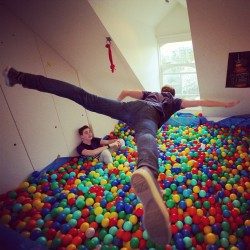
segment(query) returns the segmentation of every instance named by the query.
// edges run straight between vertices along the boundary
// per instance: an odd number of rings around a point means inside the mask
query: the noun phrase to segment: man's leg
[[[105,98],[97,96],[93,94],[89,93],[81,88],[71,84],[61,81],[54,79],[48,78],[43,76],[20,72],[12,68],[4,70],[4,73],[6,85],[13,87],[16,84],[21,84],[25,88],[34,89],[43,92],[49,93],[72,100],[85,108],[90,111],[98,113],[109,116],[115,119],[120,120],[127,122],[129,117],[129,114],[124,103],[118,101]]]
[[[99,158],[99,161],[104,162],[106,164],[113,163],[113,159],[111,153],[108,149],[106,149],[102,151]]]
[[[133,174],[131,178],[131,184],[134,189],[136,194],[142,202],[144,210],[143,223],[151,239],[156,243],[161,245],[165,245],[169,243],[172,237],[169,216],[167,209],[163,202],[162,195],[157,179],[158,175],[158,154],[156,138],[155,138],[158,127],[156,121],[158,120],[157,116],[160,115],[153,109],[148,108],[147,112],[143,112],[144,116],[139,123],[138,119],[135,126],[136,136],[136,140],[138,151],[138,157],[137,170]]]

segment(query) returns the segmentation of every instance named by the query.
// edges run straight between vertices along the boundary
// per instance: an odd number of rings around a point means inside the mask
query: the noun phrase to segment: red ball
[[[75,204],[76,200],[75,198],[72,198],[68,199],[68,204],[69,206],[73,206]]]
[[[178,229],[177,225],[173,224],[172,223],[171,228],[172,234],[176,234],[177,233],[179,229]]]
[[[53,240],[56,235],[57,231],[53,228],[49,228],[45,234],[46,239],[49,240]]]
[[[145,239],[139,239],[139,249],[145,249],[146,247],[146,243],[147,243]]]
[[[66,234],[61,236],[62,244],[63,246],[67,246],[67,245],[71,244],[73,238],[71,234]]]
[[[193,223],[194,223],[198,225],[199,223],[200,225],[201,219],[202,218],[198,215],[194,215],[193,217],[193,221],[192,219]]]
[[[202,216],[201,221],[204,226],[208,226],[210,223],[210,221],[208,217],[204,216]]]
[[[76,228],[71,228],[68,233],[68,234],[72,235],[72,237],[79,235],[78,234],[78,229]]]
[[[126,231],[125,230],[122,236],[123,241],[127,242],[130,241],[130,240],[132,236],[130,232]]]
[[[170,219],[171,223],[176,223],[179,219],[178,218],[178,214],[174,214],[176,213],[172,214],[171,213]]]
[[[141,217],[143,214],[143,208],[137,208],[135,212],[135,213],[137,217]]]
[[[77,246],[81,244],[82,242],[82,238],[80,236],[76,236],[72,239],[72,243]]]

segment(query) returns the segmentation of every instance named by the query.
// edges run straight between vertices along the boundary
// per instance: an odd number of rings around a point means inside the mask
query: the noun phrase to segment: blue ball
[[[42,236],[42,231],[37,229],[35,229],[31,232],[30,237],[30,239],[34,241],[35,240],[39,237]]]
[[[63,234],[67,234],[68,232],[71,228],[70,224],[65,224],[61,226],[60,230]]]
[[[182,250],[186,249],[185,242],[184,243],[183,239],[180,238],[176,240],[175,243],[176,246],[178,250],[181,250],[184,249]]]
[[[183,200],[182,199],[179,203],[179,207],[184,210],[185,210],[187,206],[185,201]]]

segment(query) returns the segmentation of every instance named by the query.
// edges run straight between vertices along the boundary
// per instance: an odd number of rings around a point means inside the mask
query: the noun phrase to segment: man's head
[[[92,140],[93,136],[92,130],[91,130],[89,126],[85,125],[84,126],[78,129],[78,134],[79,132],[80,138],[81,138],[83,142],[90,142]]]
[[[161,93],[166,92],[168,92],[172,94],[172,96],[175,96],[175,89],[172,87],[168,85],[166,85],[161,88]]]

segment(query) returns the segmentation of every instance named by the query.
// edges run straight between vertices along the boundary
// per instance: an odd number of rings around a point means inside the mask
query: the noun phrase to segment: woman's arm
[[[139,90],[122,90],[120,94],[117,99],[118,101],[122,101],[124,98],[129,97],[136,99],[142,99],[143,95],[143,91]]]
[[[239,104],[240,102],[241,101],[226,102],[211,100],[184,100],[183,98],[181,106],[182,108],[195,107],[199,106],[214,107],[223,107],[227,108],[229,107],[233,107]]]

